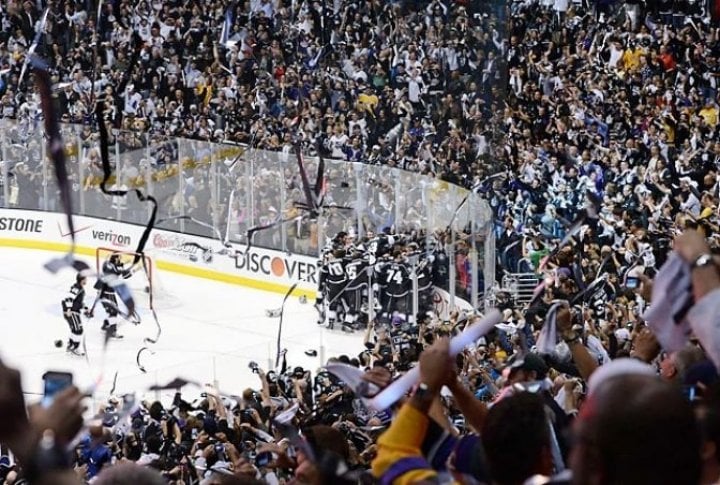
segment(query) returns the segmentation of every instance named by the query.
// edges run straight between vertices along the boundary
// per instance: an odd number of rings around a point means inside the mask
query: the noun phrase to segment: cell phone
[[[43,375],[44,387],[44,392],[42,402],[43,407],[48,407],[53,403],[55,395],[73,384],[73,376],[70,372],[48,371]]]
[[[634,289],[638,288],[640,281],[641,280],[637,277],[628,276],[626,279],[626,287],[629,289]]]
[[[257,454],[255,458],[255,466],[259,468],[264,467],[265,467],[272,461],[273,457],[271,452],[264,452]]]

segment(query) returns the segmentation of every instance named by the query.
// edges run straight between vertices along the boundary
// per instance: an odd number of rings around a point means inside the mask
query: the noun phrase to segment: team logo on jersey
[[[317,283],[316,275],[317,269],[316,265],[314,264],[279,256],[273,256],[266,254],[260,254],[252,251],[248,254],[240,253],[235,254],[235,268],[261,274],[281,278],[287,278],[293,280],[299,280],[311,283]]]

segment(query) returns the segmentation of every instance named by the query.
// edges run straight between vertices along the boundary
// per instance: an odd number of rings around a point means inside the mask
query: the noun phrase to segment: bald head
[[[626,375],[611,378],[599,385],[583,408],[576,424],[578,443],[573,452],[574,483],[619,485],[697,483],[700,476],[700,438],[691,406],[684,398],[678,388],[654,376],[640,375]]]

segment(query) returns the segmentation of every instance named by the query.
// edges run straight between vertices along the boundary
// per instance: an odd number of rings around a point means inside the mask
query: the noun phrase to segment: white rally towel
[[[590,334],[587,338],[587,346],[589,350],[597,359],[600,363],[601,366],[608,363],[612,360],[609,355],[599,339],[594,335]]]
[[[664,350],[671,352],[679,350],[687,343],[691,330],[687,315],[693,303],[690,266],[677,253],[672,252],[654,279],[651,304],[647,311],[643,314],[643,318],[648,324]]]
[[[688,314],[688,320],[695,335],[702,344],[707,354],[718,369],[720,369],[720,288],[716,288],[702,297]]]
[[[538,353],[543,354],[552,354],[555,350],[558,341],[557,326],[556,320],[557,316],[557,311],[563,306],[568,306],[568,302],[563,300],[559,300],[553,302],[547,313],[545,321],[538,338],[536,346]]]

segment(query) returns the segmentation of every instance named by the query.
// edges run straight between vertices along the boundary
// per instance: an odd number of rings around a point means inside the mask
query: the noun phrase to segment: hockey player
[[[346,241],[348,237],[347,232],[339,232],[335,237],[328,242],[321,250],[321,255],[318,267],[320,268],[318,279],[318,287],[316,295],[315,308],[318,312],[318,324],[321,325],[325,323],[326,315],[326,310],[325,306],[327,294],[326,280],[327,272],[323,270],[335,251],[344,250]]]
[[[411,287],[408,268],[405,261],[405,257],[401,249],[394,249],[392,262],[383,265],[380,271],[381,301],[382,303],[382,317],[388,322],[396,311],[405,315],[411,312],[408,306],[408,297]]]
[[[391,251],[392,248],[396,241],[394,236],[384,233],[376,235],[372,231],[368,231],[366,239],[360,248],[368,253],[370,257],[370,263],[375,264],[376,259],[377,259]]]
[[[347,283],[347,275],[345,269],[345,251],[340,249],[333,252],[326,261],[321,270],[320,278],[324,285],[325,290],[324,292],[328,314],[328,328],[333,329],[335,323],[345,311],[346,305],[343,298],[343,291]]]
[[[117,318],[120,312],[119,311],[116,293],[113,287],[99,279],[94,287],[99,290],[98,299],[101,303],[106,313],[107,317],[103,322],[102,329],[108,332],[112,338],[123,338],[117,331]],[[112,254],[108,260],[103,264],[102,271],[103,279],[110,279],[119,278],[128,279],[133,273],[132,268],[125,268],[119,254]]]
[[[370,267],[368,255],[356,250],[348,260],[345,265],[345,270],[348,282],[343,293],[343,300],[347,306],[343,325],[343,331],[351,331],[356,328],[361,309],[367,294]]]
[[[87,317],[87,308],[84,303],[85,291],[84,286],[87,280],[86,277],[78,273],[75,282],[71,287],[68,293],[61,303],[64,318],[68,324],[71,332],[66,349],[69,353],[80,356],[86,355],[80,347],[83,334],[83,325],[81,319],[80,312],[84,310]]]
[[[416,269],[418,288],[418,310],[420,314],[424,314],[432,309],[433,301],[433,277],[432,273],[433,255],[426,255],[419,263]]]

